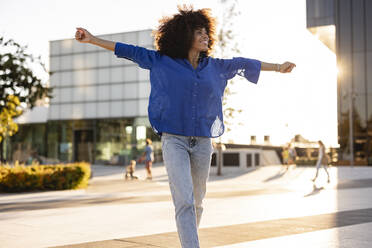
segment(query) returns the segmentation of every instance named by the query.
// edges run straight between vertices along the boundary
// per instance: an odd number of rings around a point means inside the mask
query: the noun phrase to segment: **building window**
[[[240,165],[239,154],[240,153],[227,153],[223,154],[223,160],[224,166],[238,166]]]
[[[247,154],[247,167],[252,167],[252,154]]]
[[[260,164],[260,154],[259,153],[255,153],[255,166],[259,166]]]

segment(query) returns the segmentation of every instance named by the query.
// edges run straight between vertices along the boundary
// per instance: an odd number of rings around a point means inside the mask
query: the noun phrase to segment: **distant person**
[[[316,174],[314,178],[312,180],[314,183],[316,179],[317,179],[320,167],[321,166],[322,166],[327,174],[328,178],[327,182],[329,183],[330,181],[330,177],[329,173],[327,169],[329,163],[329,159],[328,156],[325,151],[325,147],[322,141],[320,139],[318,142],[319,146],[318,159],[316,165]]]
[[[146,179],[151,180],[152,180],[152,164],[154,160],[154,154],[152,145],[152,141],[150,139],[146,139],[146,145],[144,155],[145,159],[144,157],[146,167],[147,175]]]
[[[210,56],[213,46],[216,42],[216,25],[209,9],[195,10],[191,7],[179,7],[179,12],[172,16],[161,19],[159,28],[154,32],[156,50],[151,50],[143,47],[105,40],[91,35],[86,29],[78,28],[75,35],[76,39],[80,42],[93,44],[115,52],[116,57],[132,60],[142,68],[150,71],[150,78],[151,90],[149,100],[148,112],[149,120],[154,131],[161,136],[163,157],[168,176],[170,188],[174,205],[177,228],[182,248],[199,248],[198,228],[203,211],[202,202],[206,193],[206,186],[209,174],[212,151],[211,138],[220,137],[224,132],[222,105],[222,100],[227,81],[237,75],[244,77],[251,82],[257,83],[261,71],[275,71],[283,73],[290,73],[296,65],[288,61],[282,64],[265,63],[258,60],[241,57],[237,57],[230,59],[218,59]]]
[[[138,177],[134,175],[134,174],[136,167],[136,162],[135,160],[131,160],[129,165],[125,167],[127,168],[126,169],[125,178],[126,180],[130,178],[131,179],[138,179]]]
[[[288,170],[289,164],[289,151],[288,146],[284,146],[286,147],[283,147],[282,154],[283,162],[283,166],[287,168],[285,169]]]
[[[288,148],[289,156],[288,164],[290,165],[294,164],[293,165],[297,164],[294,162],[296,162],[297,154],[296,150],[293,144],[291,144],[293,143],[289,144]]]

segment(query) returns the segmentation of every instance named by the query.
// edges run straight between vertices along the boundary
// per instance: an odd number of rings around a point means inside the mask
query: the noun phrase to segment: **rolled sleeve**
[[[239,75],[244,77],[249,81],[253,83],[257,83],[258,81],[261,69],[261,62],[258,60],[240,57],[235,57],[232,59],[218,59],[218,62],[220,66],[221,74],[224,75],[226,80],[228,80],[234,77],[235,75]]]
[[[117,57],[122,58],[128,59],[138,64],[141,68],[146,69],[151,69],[159,56],[158,52],[157,51],[151,50],[145,48],[117,42],[115,45],[115,50],[114,52]]]

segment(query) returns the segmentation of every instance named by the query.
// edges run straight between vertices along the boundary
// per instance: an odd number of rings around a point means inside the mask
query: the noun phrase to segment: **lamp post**
[[[350,164],[352,168],[354,165],[354,146],[353,125],[353,104],[354,98],[353,89],[353,85],[351,82],[350,87],[350,94],[349,101],[350,99],[349,122],[349,139],[350,145],[349,143],[350,149]]]

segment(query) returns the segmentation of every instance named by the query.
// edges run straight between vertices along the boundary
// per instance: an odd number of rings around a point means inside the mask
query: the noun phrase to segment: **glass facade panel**
[[[95,157],[97,163],[102,163],[122,161],[124,163],[128,162],[131,159],[136,159],[138,155],[138,150],[137,150],[133,127],[133,119],[126,120],[97,120],[96,149],[96,159]]]
[[[60,41],[60,47],[61,45],[60,50],[61,54],[68,54],[72,53],[72,49],[73,41],[72,39],[68,39]]]
[[[123,38],[122,42],[125,43],[130,44],[134,45],[132,44],[137,44],[137,36],[136,32],[127,32],[129,33],[125,33],[123,36]]]
[[[108,52],[99,52],[98,55],[98,66],[101,67],[106,67],[110,66],[110,65],[111,56],[112,54]]]
[[[50,105],[49,112],[49,119],[53,120],[61,118],[60,117],[60,105]]]
[[[59,86],[60,82],[60,73],[56,72],[52,72],[52,74],[50,76],[50,86],[53,87]]]
[[[73,75],[74,79],[73,77],[74,86],[81,86],[86,84],[86,71],[84,70],[77,70],[79,71],[74,71]]]
[[[151,46],[153,43],[153,39],[151,35],[151,32],[147,31],[142,31],[138,32],[138,42],[139,46]]]
[[[85,88],[85,101],[93,101],[97,99],[96,92],[96,88],[98,87],[94,86],[88,86],[86,87]]]
[[[123,116],[123,101],[113,101],[111,102],[110,103],[110,112],[111,110],[110,116],[113,117],[119,117]]]
[[[139,67],[138,68],[138,80],[141,81],[149,81],[149,70],[143,69]]]
[[[352,1],[352,8],[353,12],[352,14],[353,18],[352,22],[353,28],[353,51],[356,52],[360,52],[365,50],[364,47],[364,40],[365,36],[364,27],[364,16],[360,13],[363,13],[363,0],[356,0]]]
[[[367,52],[367,103],[367,119],[368,117],[367,124],[367,158],[368,164],[372,164],[372,52]],[[372,32],[368,32],[371,33],[372,35]],[[371,6],[372,8],[372,3]],[[372,44],[372,39],[371,42]]]
[[[86,69],[95,68],[98,66],[98,53],[88,53],[86,54],[85,55],[85,67]]]
[[[71,119],[72,108],[72,104],[61,104],[60,107],[60,118],[63,119]]]
[[[111,53],[110,57],[111,59],[111,66],[122,66],[126,64],[124,63],[128,63],[126,59],[121,59],[116,57],[118,56],[114,55],[114,53]]]
[[[124,86],[124,98],[126,99],[130,99],[137,98],[138,96],[138,88],[137,84],[133,83],[125,83]]]
[[[97,102],[98,108],[97,116],[101,118],[110,117],[110,108],[109,110],[110,105],[109,102],[99,102],[98,104]]]
[[[138,105],[137,101],[133,100],[126,100],[128,101],[124,101],[124,103],[123,107],[124,113],[123,115],[126,117],[131,117],[138,116]]]
[[[50,70],[53,72],[58,71],[60,66],[60,57],[58,56],[54,56],[50,58]]]
[[[83,118],[84,106],[82,103],[80,104],[73,104],[72,109],[73,110],[72,115],[73,119],[79,119]]]
[[[148,104],[148,100],[146,99],[144,100],[139,100],[138,115],[141,116],[147,116],[148,110],[147,112]]]
[[[124,68],[122,67],[114,67],[116,68],[112,68],[110,72],[111,78],[111,82],[115,83],[122,82],[123,82],[124,76],[123,77]]]
[[[103,48],[100,48],[94,45],[88,43],[84,44],[86,45],[86,52],[95,52]]]
[[[59,134],[60,126],[59,122],[55,121],[50,121],[47,125],[47,157],[51,159],[58,159],[59,157]]]
[[[59,41],[51,41],[50,44],[50,53],[51,55],[55,55],[60,53],[60,48]]]
[[[136,66],[127,66],[125,67],[124,68],[124,80],[127,81],[133,81],[137,80],[138,76],[137,78],[137,70],[138,70]]]
[[[75,53],[81,53],[85,52],[86,48],[86,44],[74,41],[72,47],[72,52]]]
[[[109,98],[109,94],[110,86],[108,85],[99,85],[98,88],[98,100],[102,101],[103,100],[108,100]]]
[[[59,139],[59,159],[64,162],[69,162],[73,161],[73,122],[71,121],[60,122]]]
[[[351,21],[351,6],[350,1],[343,1],[343,4],[338,4],[339,10],[339,14],[338,12],[339,18],[339,22],[336,28],[338,33],[337,36],[343,38],[338,40],[339,42],[338,47],[339,45],[339,51],[337,52],[346,53],[351,53],[352,45],[351,47],[352,42]]]
[[[123,99],[124,95],[124,85],[122,84],[115,84],[110,86],[111,90],[111,94],[110,98],[114,100]]]
[[[52,104],[54,103],[58,103],[60,100],[60,89],[58,88],[54,88],[52,94],[51,102]]]
[[[72,95],[73,91],[72,93],[73,88],[68,87],[66,88],[60,88],[60,90],[61,94],[60,92],[61,97],[60,98],[60,102],[68,103],[72,101]]]
[[[74,87],[73,89],[72,87],[73,95],[72,93],[73,97],[73,102],[80,102],[84,101],[85,91],[85,87]]]
[[[85,58],[83,54],[74,54],[73,57],[73,69],[77,70],[80,69],[84,69],[85,65],[85,61],[84,58]]]
[[[364,11],[366,19],[366,29],[364,30],[367,30],[366,37],[366,41],[367,51],[372,52],[372,15],[369,13],[372,13],[372,1],[365,1],[365,9]]]
[[[111,40],[118,42],[123,42],[123,34],[119,33],[117,34],[112,34],[111,36]]]
[[[110,69],[104,68],[103,69],[99,69],[98,72],[98,83],[108,83],[110,80]]]
[[[97,116],[97,103],[85,103],[84,106],[84,118],[96,118]]]
[[[60,70],[71,70],[72,68],[72,56],[70,55],[60,56],[60,61],[61,65],[60,66]]]
[[[35,158],[42,162],[51,163],[79,161],[86,161],[98,164],[119,164],[123,165],[128,164],[130,159],[137,159],[143,154],[145,146],[145,138],[152,139],[154,148],[155,162],[162,161],[161,146],[160,138],[152,131],[146,118],[128,118],[126,119],[103,119],[56,121],[47,121],[49,123],[20,125],[20,129],[18,133],[11,138],[11,159],[30,163]]]
[[[18,132],[13,136],[11,137],[11,141],[12,145],[11,146],[12,156],[11,161],[18,161],[22,163],[31,164],[34,159],[39,160],[39,156],[45,156],[46,152],[45,140],[46,128],[45,124],[25,124],[27,125],[22,125]]]
[[[98,80],[97,79],[97,70],[95,69],[89,69],[87,70],[86,71],[86,78],[85,82],[88,86],[89,85],[97,84]]]
[[[150,83],[148,82],[141,82],[138,84],[139,90],[139,96],[137,97],[142,98],[148,98],[150,94]]]
[[[73,84],[72,76],[72,72],[68,71],[66,72],[61,72],[60,75],[60,86],[69,86]]]

